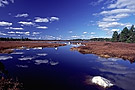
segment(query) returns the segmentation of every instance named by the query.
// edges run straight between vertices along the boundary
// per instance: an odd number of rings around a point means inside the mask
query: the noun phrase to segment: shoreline
[[[74,51],[78,51],[83,54],[95,54],[101,57],[106,58],[121,58],[125,60],[129,60],[131,63],[135,62],[135,43],[130,43],[114,42],[89,42],[85,43],[82,43],[86,46],[72,47],[70,50]]]
[[[83,54],[95,54],[101,57],[106,58],[121,58],[125,60],[129,60],[131,63],[135,62],[135,43],[130,43],[114,42],[84,42],[86,43],[81,43],[85,45],[86,46],[72,47],[70,50],[74,51],[78,51]],[[58,42],[56,43],[54,43],[52,41],[4,41],[0,41],[0,53],[11,53],[15,50],[12,49],[20,49],[27,48],[31,48],[44,47],[42,48],[49,47],[55,47],[64,46],[67,44],[62,44]],[[49,43],[51,42],[52,42],[53,43]]]
[[[19,49],[17,48],[21,49],[25,48],[23,47],[30,48],[43,47],[43,48],[48,47],[55,47],[64,46],[67,44],[53,43],[48,43],[48,41],[0,41],[0,53],[11,53],[14,51],[11,49]]]

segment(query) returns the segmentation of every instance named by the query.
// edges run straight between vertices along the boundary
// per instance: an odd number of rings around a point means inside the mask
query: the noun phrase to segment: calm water
[[[108,79],[114,84],[115,84],[116,88],[111,88],[106,90],[135,90],[135,64],[130,64],[130,62],[129,61],[125,61],[121,59],[116,59],[112,58],[108,59],[101,58],[95,55],[91,54],[82,54],[76,51],[70,51],[71,45],[67,45],[67,46],[58,47],[58,49],[54,48],[33,49],[29,49],[29,50],[25,49],[21,50],[16,50],[15,49],[16,53],[8,54],[0,54],[0,60],[5,66],[7,70],[8,70],[11,77],[15,78],[17,77],[24,85],[25,90],[99,90],[94,87],[92,87],[89,85],[85,83],[86,77],[93,76],[101,76]]]

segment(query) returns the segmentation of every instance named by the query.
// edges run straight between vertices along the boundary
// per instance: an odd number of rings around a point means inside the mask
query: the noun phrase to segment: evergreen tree
[[[130,33],[134,32],[134,28],[135,30],[134,25],[132,25],[129,31]]]
[[[127,27],[125,27],[120,34],[120,36],[119,41],[124,42],[126,42],[129,37],[129,31]]]
[[[118,40],[118,36],[119,36],[117,31],[114,31],[112,38],[113,43],[114,42],[117,42]]]
[[[135,42],[135,33],[134,28],[135,30],[134,25],[132,25],[129,31],[129,38],[127,40],[128,43],[132,43]]]

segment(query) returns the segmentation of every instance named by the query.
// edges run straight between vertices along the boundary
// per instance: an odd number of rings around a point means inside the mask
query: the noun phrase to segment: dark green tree
[[[133,32],[135,28],[134,29],[134,25],[132,25],[129,31],[131,31],[131,34]]]
[[[135,30],[134,25],[132,25],[129,31],[129,36],[127,40],[128,43],[132,43],[135,42],[135,33],[134,28]]]
[[[129,31],[127,27],[125,27],[120,34],[119,41],[122,42],[126,42],[129,37]]]
[[[117,42],[118,41],[118,37],[119,35],[117,31],[114,31],[112,38],[113,43],[114,42]]]

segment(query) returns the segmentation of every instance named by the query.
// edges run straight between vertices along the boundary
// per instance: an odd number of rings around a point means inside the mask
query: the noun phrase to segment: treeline
[[[91,41],[111,41],[111,38],[93,38],[91,39],[89,40]]]
[[[111,41],[111,38],[94,38],[90,39],[75,39],[69,41]]]
[[[133,24],[129,30],[126,26],[118,35],[118,32],[116,31],[113,33],[111,41],[114,42],[124,42],[131,43],[135,43],[135,29]]]
[[[89,41],[91,39],[71,39],[73,40],[69,40],[72,41]]]
[[[31,39],[27,38],[22,38],[24,37],[20,38],[11,38],[13,37],[9,38],[10,37],[5,38],[1,37],[0,40],[1,41],[31,41]]]

